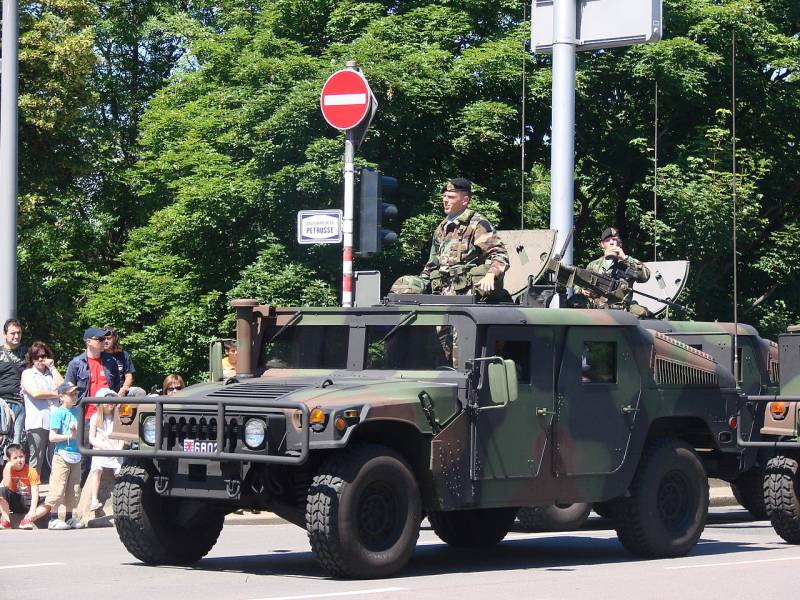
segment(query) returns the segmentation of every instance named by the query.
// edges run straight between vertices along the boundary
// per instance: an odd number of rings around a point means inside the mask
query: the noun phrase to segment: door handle
[[[542,416],[555,415],[555,412],[546,408],[537,408],[536,411],[536,415],[538,416]]]
[[[632,414],[638,412],[639,409],[629,405],[622,407],[622,413],[625,414]]]

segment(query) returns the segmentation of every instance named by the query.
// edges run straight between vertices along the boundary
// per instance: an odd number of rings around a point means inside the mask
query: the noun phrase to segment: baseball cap
[[[108,332],[108,330],[96,327],[88,327],[84,332],[83,338],[84,340],[97,337],[100,338],[104,337]]]
[[[610,237],[620,237],[619,230],[613,227],[607,227],[602,233],[600,239],[602,241]]]
[[[471,191],[472,182],[468,179],[457,177],[449,180],[443,187],[442,192],[449,191],[460,191],[472,194]]]
[[[64,382],[57,387],[58,394],[67,394],[79,388],[76,385],[70,382]]]

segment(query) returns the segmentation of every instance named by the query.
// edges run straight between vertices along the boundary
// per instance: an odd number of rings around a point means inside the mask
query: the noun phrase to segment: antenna
[[[735,77],[736,73],[735,64],[736,56],[735,33],[735,27],[732,31],[732,63],[731,67],[732,113],[732,209],[733,221],[732,225],[733,263],[733,307],[734,329],[734,354],[733,359],[734,375],[738,386],[739,374],[738,343],[738,293],[737,260],[737,192],[736,169],[736,98]]]
[[[654,103],[655,108],[654,113],[654,173],[653,196],[653,249],[654,261],[658,261],[657,244],[657,220],[658,214],[657,209],[658,187],[657,171],[658,167],[658,84],[656,80],[655,84]]]
[[[525,168],[526,164],[525,147],[526,121],[526,61],[527,55],[526,40],[523,38],[522,47],[522,60],[521,64],[522,70],[521,118],[521,134],[520,138],[521,152],[520,195],[520,208],[521,230],[525,230],[524,213],[525,187]],[[527,18],[527,0],[523,0],[523,24]]]

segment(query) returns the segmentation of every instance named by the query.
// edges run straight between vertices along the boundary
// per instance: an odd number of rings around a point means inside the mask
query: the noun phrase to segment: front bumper
[[[156,423],[154,447],[140,441],[137,449],[110,450],[89,448],[83,428],[78,429],[78,444],[81,454],[89,456],[105,456],[151,460],[156,459],[183,459],[195,461],[241,462],[281,465],[302,465],[307,461],[309,453],[310,429],[308,425],[309,409],[305,403],[247,398],[194,398],[181,402],[173,397],[150,397],[140,400],[121,397],[104,397],[101,402],[108,404],[153,405]],[[250,417],[262,417],[269,423],[273,421],[277,424],[282,418],[285,440],[281,443],[267,443],[261,450],[252,450],[245,447],[234,436],[238,431],[229,425],[239,419],[244,423],[243,413]],[[188,426],[189,419],[214,419],[217,424],[226,424],[215,428],[214,435],[202,440],[191,437],[193,432],[187,428],[184,436],[181,431],[173,435],[175,417],[183,418]],[[214,451],[189,451],[173,449],[178,441],[182,443],[184,439],[215,443]],[[79,418],[83,419],[84,403],[78,406]],[[298,427],[293,417],[297,413],[300,418]],[[144,415],[137,411],[137,417],[139,424]],[[166,411],[165,405],[171,405]]]

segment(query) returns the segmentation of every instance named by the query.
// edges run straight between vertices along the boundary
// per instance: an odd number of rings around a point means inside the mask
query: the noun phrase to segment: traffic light
[[[394,204],[384,202],[384,195],[394,193],[398,188],[398,179],[386,176],[379,171],[367,168],[361,168],[359,211],[360,209],[359,235],[360,241],[358,250],[360,256],[368,256],[380,252],[383,245],[388,245],[396,242],[398,237],[396,232],[383,228],[384,221],[396,217],[398,213],[397,208]]]

